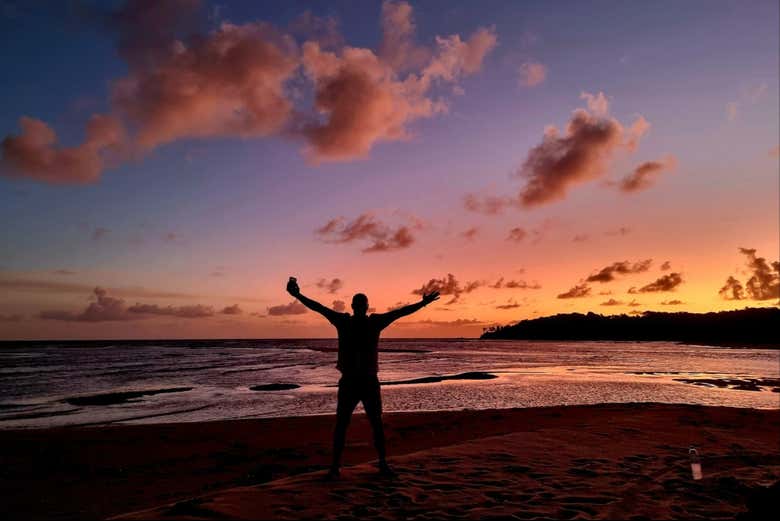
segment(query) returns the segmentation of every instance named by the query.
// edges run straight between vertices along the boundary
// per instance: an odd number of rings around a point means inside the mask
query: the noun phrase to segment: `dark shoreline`
[[[769,307],[704,313],[646,311],[637,316],[623,315],[602,315],[594,313],[569,313],[524,320],[512,325],[500,326],[486,330],[479,338],[489,340],[522,340],[531,341],[546,340],[575,342],[586,341],[673,342],[679,344],[687,344],[722,347],[780,349],[780,308]]]

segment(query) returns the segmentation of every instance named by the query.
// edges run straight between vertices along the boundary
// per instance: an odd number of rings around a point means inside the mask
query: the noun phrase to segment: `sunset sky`
[[[364,291],[377,312],[418,300],[423,290],[440,289],[443,299],[385,331],[387,337],[477,336],[483,327],[562,312],[633,313],[649,310],[704,311],[778,305],[779,210],[778,2],[514,2],[199,2],[195,0],[37,3],[0,1],[0,140],[0,338],[149,338],[330,337],[336,332],[322,317],[302,310],[284,290],[288,276],[297,276],[303,293],[333,307]]]

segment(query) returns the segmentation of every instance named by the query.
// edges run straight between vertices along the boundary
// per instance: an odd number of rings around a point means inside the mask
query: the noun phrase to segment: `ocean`
[[[334,414],[339,373],[335,368],[337,340],[260,340],[0,342],[0,429],[124,423],[161,423],[324,414]],[[780,350],[715,347],[659,342],[484,341],[473,339],[389,339],[380,341],[380,374],[385,412],[506,408],[626,402],[653,402],[716,405],[747,408],[780,408]]]

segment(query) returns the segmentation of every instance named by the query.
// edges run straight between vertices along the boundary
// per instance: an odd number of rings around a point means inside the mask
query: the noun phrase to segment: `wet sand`
[[[480,519],[510,515],[520,519],[659,518],[730,519],[759,504],[768,487],[780,481],[780,411],[660,404],[608,404],[604,405],[485,411],[386,414],[390,461],[399,474],[395,479],[379,478],[375,472],[369,428],[363,414],[355,415],[349,434],[342,477],[337,483],[322,480],[329,459],[332,416],[227,421],[200,423],[0,431],[0,482],[6,518],[101,518],[124,515],[129,518],[225,518],[334,519],[347,516],[374,519]],[[692,481],[687,449],[693,443],[701,454],[704,480]]]

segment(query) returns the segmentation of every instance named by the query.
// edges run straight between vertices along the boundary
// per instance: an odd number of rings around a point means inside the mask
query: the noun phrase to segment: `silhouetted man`
[[[339,476],[340,463],[345,441],[347,429],[353,410],[361,401],[372,428],[375,447],[378,454],[378,464],[380,472],[384,474],[393,474],[386,461],[385,440],[381,415],[382,410],[380,386],[377,375],[378,369],[378,341],[382,330],[401,317],[411,314],[439,298],[439,292],[435,291],[424,296],[420,302],[402,307],[385,313],[375,313],[368,315],[368,297],[361,293],[353,295],[352,304],[353,314],[338,312],[302,295],[295,278],[290,277],[286,290],[308,308],[323,315],[335,326],[338,332],[338,359],[337,368],[341,373],[338,390],[337,417],[333,442],[333,458],[328,477],[335,478]]]

